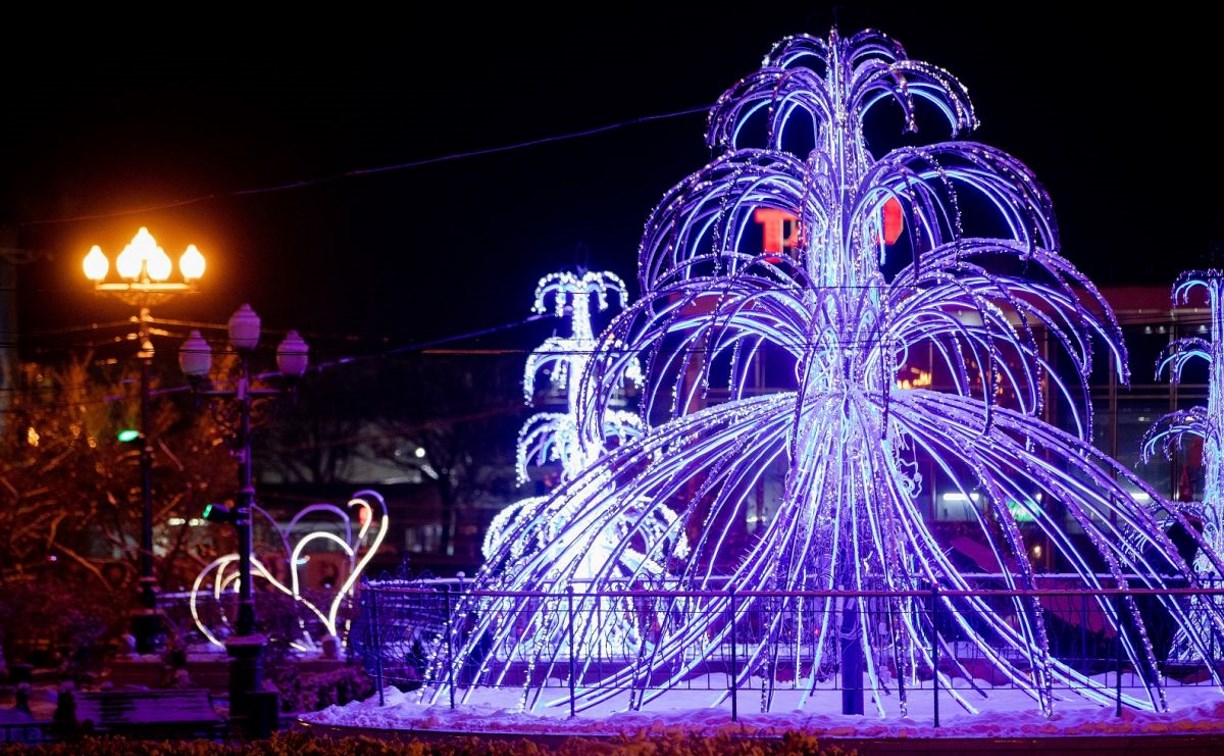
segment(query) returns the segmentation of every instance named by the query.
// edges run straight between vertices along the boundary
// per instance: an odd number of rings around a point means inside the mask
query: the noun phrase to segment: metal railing
[[[912,698],[930,695],[937,726],[941,696],[1015,685],[996,660],[1005,659],[1021,669],[1028,661],[1010,648],[991,649],[995,659],[967,637],[974,629],[952,619],[946,601],[975,601],[994,608],[1004,619],[1019,600],[1038,608],[1050,655],[1077,674],[1055,683],[1056,693],[1077,692],[1078,677],[1107,681],[1119,715],[1125,698],[1152,684],[1215,685],[1214,673],[1224,668],[1224,646],[1213,632],[1209,646],[1194,658],[1180,658],[1174,651],[1175,624],[1160,601],[1224,603],[1224,589],[1088,589],[1059,587],[1060,576],[1048,574],[1043,582],[1053,587],[1029,590],[994,589],[948,590],[935,585],[924,591],[816,591],[794,592],[739,590],[730,585],[721,591],[688,591],[666,586],[644,590],[598,591],[564,589],[535,592],[476,591],[464,580],[390,580],[363,584],[349,642],[351,654],[359,655],[380,692],[388,685],[407,691],[430,685],[444,690],[452,707],[458,691],[489,687],[554,688],[568,692],[572,708],[575,689],[593,690],[603,684],[625,686],[627,670],[642,659],[642,649],[663,635],[668,624],[709,627],[708,636],[672,652],[687,672],[683,677],[633,677],[633,687],[646,691],[683,689],[721,692],[730,704],[732,720],[747,705],[766,711],[786,695],[812,689],[861,692],[861,676],[847,675],[837,654],[817,653],[821,633],[837,632],[837,627],[817,620],[834,602],[869,602],[871,622],[879,622],[882,638],[895,633],[891,624],[919,620],[934,633],[923,655],[899,673],[894,659],[871,659],[889,687]],[[1123,651],[1123,636],[1115,630],[1124,600],[1140,608],[1158,665],[1156,671],[1137,668]],[[489,647],[467,642],[478,618],[488,615],[510,623],[533,617],[534,626],[508,629]],[[778,613],[788,614],[767,655],[750,657]],[[998,576],[982,575],[982,586],[994,585]]]

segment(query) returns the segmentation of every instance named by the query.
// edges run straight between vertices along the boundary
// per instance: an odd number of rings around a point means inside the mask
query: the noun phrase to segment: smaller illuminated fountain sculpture
[[[1191,360],[1203,359],[1208,367],[1208,389],[1207,404],[1171,412],[1158,419],[1149,429],[1142,442],[1141,459],[1146,463],[1159,451],[1169,456],[1182,447],[1187,436],[1201,439],[1204,476],[1202,501],[1181,502],[1184,510],[1201,526],[1202,536],[1209,549],[1196,551],[1193,565],[1196,573],[1210,585],[1220,586],[1221,573],[1211,554],[1224,554],[1224,533],[1222,519],[1224,504],[1224,271],[1212,269],[1183,272],[1172,288],[1172,305],[1189,305],[1192,294],[1200,288],[1208,303],[1210,322],[1207,338],[1182,337],[1169,344],[1156,366],[1157,378],[1167,369],[1172,384],[1181,382],[1183,369]],[[1174,653],[1181,655],[1187,653],[1185,634],[1180,634],[1175,643]],[[1194,606],[1201,604],[1202,599],[1195,597]]]
[[[298,622],[302,630],[301,636],[290,640],[290,646],[300,651],[313,650],[316,641],[307,630],[308,623],[321,626],[324,634],[343,641],[345,634],[339,625],[341,608],[351,597],[364,569],[377,551],[387,533],[388,521],[385,500],[372,489],[355,492],[345,508],[328,503],[317,503],[304,507],[282,526],[263,508],[256,506],[252,510],[264,519],[279,541],[266,551],[282,562],[283,570],[252,555],[252,575],[269,587],[293,598],[293,605],[301,611]],[[211,644],[224,649],[225,636],[232,632],[229,615],[223,610],[226,596],[236,596],[239,588],[238,554],[232,553],[220,557],[206,566],[197,577],[190,592],[189,607],[196,627]],[[339,552],[347,562],[340,581],[329,588],[330,596],[323,607],[306,594],[301,571],[313,555],[324,551]],[[201,596],[209,596],[208,606],[223,608],[218,612],[205,614]]]
[[[592,466],[613,445],[618,445],[641,434],[641,420],[635,412],[621,407],[605,409],[596,435],[581,433],[579,386],[597,345],[591,313],[592,299],[600,312],[607,311],[614,296],[622,307],[628,298],[625,282],[611,271],[577,273],[563,272],[550,274],[539,281],[532,311],[540,315],[551,310],[559,317],[569,316],[571,335],[550,337],[527,358],[523,383],[524,397],[529,403],[536,399],[537,377],[547,375],[552,390],[563,394],[566,410],[541,412],[530,417],[519,432],[516,450],[518,480],[521,485],[530,481],[530,468],[559,464],[557,484],[567,484],[574,475]],[[482,547],[487,560],[502,547],[506,534],[536,517],[539,506],[549,499],[548,494],[521,499],[500,512],[490,524]],[[571,514],[563,511],[547,518],[548,527],[535,529],[534,540],[516,539],[508,545],[519,558],[529,551],[563,547]],[[609,558],[618,539],[611,531],[600,545],[593,546],[586,554],[587,567],[575,575],[577,580],[594,575],[600,565]],[[641,555],[630,549],[616,556],[630,575],[640,567]],[[654,509],[645,519],[655,525],[654,537],[669,529],[673,521]],[[628,362],[623,379],[630,385],[640,385],[641,373],[636,361]]]
[[[1118,700],[1112,686],[1057,650],[1044,574],[1025,541],[1035,531],[1064,576],[1118,641],[1117,653],[1143,680],[1119,699],[1130,707],[1164,710],[1167,702],[1144,613],[1132,595],[1110,596],[1109,589],[1151,589],[1158,609],[1183,629],[1195,659],[1205,661],[1224,636],[1224,614],[1207,604],[1198,622],[1161,588],[1202,583],[1162,527],[1186,517],[1136,474],[1092,445],[1089,379],[1097,346],[1121,382],[1128,381],[1125,345],[1112,310],[1093,284],[1063,257],[1050,197],[1026,165],[1001,150],[959,136],[977,125],[966,88],[944,69],[909,58],[900,43],[872,29],[842,37],[835,28],[826,38],[798,35],[777,43],[757,71],[729,88],[710,110],[706,141],[721,154],[668,191],[646,222],[637,264],[640,295],[601,331],[577,386],[574,422],[583,444],[603,437],[605,414],[632,363],[642,365],[641,435],[606,448],[506,530],[457,611],[469,621],[444,644],[472,673],[460,676],[448,659],[436,658],[418,695],[427,704],[474,694],[455,680],[522,686],[522,707],[598,712],[607,707],[667,707],[674,693],[708,690],[708,706],[722,706],[739,690],[756,689],[762,710],[805,708],[837,663],[845,692],[843,713],[863,713],[864,696],[878,715],[908,712],[909,696],[924,677],[969,713],[988,692],[962,660],[967,653],[1026,694],[1047,717],[1068,689],[1102,705]],[[955,561],[930,515],[934,487],[974,502],[963,524],[1000,567],[994,586],[1008,593],[999,601],[984,594],[975,574]],[[670,586],[634,611],[648,628],[617,656],[569,651],[600,649],[608,618],[598,600],[645,581]],[[894,145],[867,145],[868,123],[878,115],[907,132]],[[919,145],[917,125],[931,117],[949,128],[953,139]],[[764,498],[767,519],[748,539],[739,530]],[[692,682],[712,669],[730,680],[718,689]],[[533,596],[482,604],[481,591]],[[916,366],[932,374],[933,382],[904,382]],[[1218,552],[1192,533],[1217,572]],[[1057,405],[1066,425],[1052,426],[1045,410]],[[1216,668],[1207,667],[1217,689],[1224,685]]]
[[[566,398],[566,411],[539,413],[526,423],[519,436],[517,460],[520,482],[526,482],[528,464],[541,465],[551,461],[560,462],[562,478],[566,480],[595,461],[603,452],[609,438],[623,440],[640,434],[641,423],[634,412],[614,408],[605,413],[602,434],[594,438],[584,438],[579,432],[578,412],[581,405],[578,394],[580,382],[598,344],[592,325],[591,300],[593,296],[600,311],[609,309],[609,296],[616,296],[623,307],[628,298],[625,283],[615,274],[605,271],[576,274],[567,272],[555,273],[545,277],[538,283],[533,313],[542,314],[552,308],[557,316],[569,316],[572,334],[567,337],[550,336],[527,360],[523,383],[525,399],[530,402],[535,398],[537,375],[547,373],[553,389],[563,392]],[[641,377],[640,369],[634,361],[625,372],[625,380],[640,385]]]

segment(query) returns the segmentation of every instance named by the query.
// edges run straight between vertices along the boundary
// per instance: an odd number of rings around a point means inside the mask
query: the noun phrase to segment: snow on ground
[[[671,692],[666,706],[647,706],[639,711],[627,711],[623,699],[571,717],[568,704],[527,712],[518,705],[519,689],[476,688],[467,701],[457,700],[453,709],[447,699],[432,705],[419,701],[417,692],[402,692],[393,686],[367,699],[299,716],[304,723],[344,728],[422,730],[442,732],[563,733],[594,735],[634,734],[642,731],[767,734],[798,730],[834,737],[974,737],[993,738],[1061,736],[1224,733],[1224,696],[1214,685],[1171,685],[1167,690],[1168,712],[1148,712],[1124,706],[1119,716],[1113,703],[1101,705],[1070,693],[1058,695],[1052,717],[1040,715],[1031,699],[1013,688],[991,688],[987,698],[973,697],[978,713],[968,713],[944,692],[938,697],[938,728],[932,689],[914,690],[906,717],[897,713],[896,701],[886,701],[886,716],[878,715],[868,695],[865,715],[843,715],[840,691],[819,691],[798,708],[760,713],[760,690],[739,692],[736,721],[732,721],[730,705],[710,706],[711,690]],[[564,688],[555,691],[557,699],[564,698]]]

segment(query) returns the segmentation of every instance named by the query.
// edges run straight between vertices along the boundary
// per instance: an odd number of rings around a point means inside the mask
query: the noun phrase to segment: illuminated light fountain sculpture
[[[1209,548],[1195,552],[1193,566],[1200,578],[1214,587],[1220,587],[1221,572],[1213,555],[1224,554],[1224,534],[1221,511],[1224,506],[1224,340],[1224,272],[1213,269],[1183,272],[1172,288],[1172,305],[1187,305],[1196,289],[1202,289],[1209,306],[1210,323],[1208,337],[1182,337],[1169,344],[1156,366],[1157,378],[1168,369],[1170,382],[1178,384],[1187,363],[1196,359],[1205,360],[1208,370],[1208,394],[1206,406],[1196,406],[1168,413],[1157,420],[1143,437],[1140,458],[1146,463],[1158,451],[1171,456],[1175,449],[1181,448],[1187,436],[1201,438],[1204,477],[1202,501],[1181,502]],[[1175,638],[1173,653],[1180,658],[1194,650],[1187,647],[1191,638],[1183,632]],[[1198,611],[1207,599],[1192,596],[1192,611]],[[1206,615],[1200,621],[1211,622],[1212,616]]]
[[[905,712],[914,682],[934,669],[942,690],[970,712],[984,687],[950,686],[949,672],[973,681],[957,652],[967,648],[1050,715],[1067,688],[1104,704],[1114,702],[1114,687],[1058,656],[1051,642],[1038,568],[1029,557],[1020,520],[1042,535],[1062,571],[1087,592],[1199,583],[1161,525],[1185,517],[1131,471],[1092,446],[1087,382],[1095,345],[1126,383],[1126,352],[1112,311],[1089,280],[1062,257],[1050,198],[1026,166],[1000,150],[958,136],[977,125],[966,89],[944,69],[908,58],[899,43],[871,29],[843,38],[835,28],[826,39],[802,34],[778,42],[758,70],[726,91],[709,113],[707,141],[719,156],[669,190],[646,222],[639,255],[640,295],[602,331],[576,395],[578,432],[595,438],[626,369],[639,359],[645,378],[639,409],[645,431],[577,472],[504,537],[473,583],[474,590],[546,592],[557,601],[466,598],[458,610],[477,619],[451,638],[457,659],[479,661],[476,678],[491,686],[521,681],[524,709],[554,706],[592,712],[608,705],[667,708],[671,693],[695,694],[687,682],[731,656],[728,689],[709,690],[707,705],[721,706],[736,689],[761,689],[761,708],[804,708],[834,663],[852,688],[849,666],[859,665],[859,712],[866,692],[876,713]],[[621,663],[564,652],[596,645],[604,624],[581,600],[571,618],[558,611],[579,575],[591,591],[622,591],[638,578],[608,558],[589,576],[588,549],[609,539],[667,569],[676,591],[649,606],[655,622]],[[969,525],[998,561],[1006,597],[987,597],[951,556],[926,518],[935,483],[974,502]],[[1144,617],[1132,595],[1087,594],[1090,607],[1121,640],[1118,651],[1145,682],[1120,696],[1127,706],[1163,710],[1166,702]],[[1191,623],[1180,604],[1156,593],[1161,609],[1187,629],[1190,646],[1202,659],[1224,626],[1218,610],[1207,606],[1208,621]],[[420,695],[423,703],[471,699],[445,659],[436,658]],[[620,527],[644,503],[676,516],[669,532]],[[904,127],[899,145],[868,150],[868,117]],[[953,140],[917,145],[918,124],[933,116],[946,122]],[[762,490],[769,496],[763,527],[745,539],[737,529],[758,511]],[[547,549],[529,548],[557,519],[565,530]],[[924,360],[934,381],[901,384]],[[1051,405],[1068,421],[1062,428],[1044,420]],[[1219,569],[1218,555],[1203,543],[1204,558]],[[1136,504],[1134,490],[1152,497],[1150,507]]]
[[[523,384],[524,400],[531,404],[536,398],[537,376],[547,374],[551,388],[565,396],[566,412],[540,412],[530,417],[520,430],[516,447],[517,480],[520,486],[530,481],[530,468],[559,463],[558,482],[564,482],[597,460],[604,451],[609,437],[621,441],[640,434],[641,422],[635,413],[622,409],[613,409],[607,413],[602,433],[594,438],[580,436],[577,419],[579,382],[597,345],[592,322],[591,301],[593,297],[599,311],[607,311],[614,297],[622,308],[628,299],[627,287],[621,278],[610,272],[564,272],[549,274],[537,283],[532,311],[538,315],[552,311],[558,318],[568,315],[571,329],[570,336],[552,336],[530,354],[526,363]],[[548,496],[531,496],[516,502],[501,511],[490,523],[481,549],[487,560],[501,547],[505,533],[522,518],[530,519],[537,505],[546,500]],[[634,361],[625,377],[628,382],[640,383],[640,369]],[[525,544],[515,543],[518,553]]]
[[[564,396],[567,410],[535,413],[522,427],[517,440],[517,469],[520,485],[529,481],[531,468],[559,463],[557,485],[565,485],[576,475],[591,468],[613,446],[624,444],[641,434],[642,421],[636,413],[621,407],[605,407],[602,422],[582,430],[579,420],[581,380],[599,343],[592,328],[592,299],[601,312],[608,309],[613,295],[623,307],[629,295],[622,279],[607,271],[577,274],[566,272],[547,275],[538,283],[532,312],[542,314],[552,309],[557,316],[569,316],[571,335],[550,337],[527,359],[524,377],[524,397],[529,403],[536,398],[537,377],[547,375],[551,388]],[[614,524],[601,529],[600,538],[584,547],[582,563],[568,577],[576,592],[583,592],[608,564],[617,566],[621,575],[663,575],[663,565],[647,561],[639,551],[623,546],[623,539],[640,529],[648,540],[684,537],[673,530],[676,516],[671,510],[646,505],[621,510]],[[564,507],[551,512],[546,519],[537,519],[551,496],[541,495],[518,500],[492,519],[482,547],[486,559],[494,558],[504,545],[517,560],[530,553],[547,560],[550,554],[560,556],[571,549],[569,541],[581,531],[572,526],[576,513]],[[600,600],[599,612],[612,619],[598,639],[598,648],[607,651],[640,641],[637,624],[627,619],[614,601]],[[631,359],[624,366],[623,381],[640,386],[640,366]],[[611,479],[592,475],[585,482],[593,491],[611,483]],[[519,530],[534,520],[543,527],[532,527],[532,537],[519,536]],[[578,495],[569,500],[578,504],[585,497]]]

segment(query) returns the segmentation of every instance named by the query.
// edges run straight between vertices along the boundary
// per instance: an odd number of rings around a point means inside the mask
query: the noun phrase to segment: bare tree
[[[13,615],[23,593],[33,586],[47,596],[61,590],[73,597],[74,611],[88,598],[95,599],[99,608],[121,615],[131,607],[137,595],[143,502],[139,447],[118,442],[116,430],[137,425],[139,385],[121,366],[94,361],[89,354],[51,365],[28,362],[18,365],[0,446],[0,600],[8,620],[32,622]],[[151,494],[154,529],[154,573],[159,585],[174,589],[189,585],[193,576],[218,548],[209,542],[220,533],[193,525],[207,500],[233,494],[234,462],[208,421],[185,411],[178,401],[153,401],[155,410],[145,431],[153,441]]]
[[[268,426],[260,442],[261,466],[286,483],[337,483],[418,482],[435,488],[442,509],[439,554],[452,556],[458,514],[465,509],[498,508],[514,496],[513,454],[516,434],[526,409],[521,390],[522,355],[460,351],[428,351],[353,361],[307,376],[291,406],[280,408],[276,421]]]

